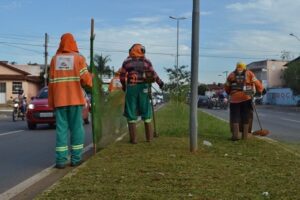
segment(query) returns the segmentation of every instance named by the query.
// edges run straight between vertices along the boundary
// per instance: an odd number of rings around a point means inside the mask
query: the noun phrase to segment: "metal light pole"
[[[168,17],[177,21],[177,45],[176,49],[177,47],[176,56],[176,66],[178,70],[178,63],[179,49],[179,21],[182,20],[187,19],[184,17],[176,17],[170,16]]]
[[[178,89],[178,81],[179,83],[178,76],[178,71],[179,65],[178,61],[179,53],[179,21],[182,20],[187,19],[184,17],[176,17],[170,16],[168,17],[177,21],[177,45],[176,49],[177,47],[176,54],[176,64],[175,68],[176,66],[175,70],[176,72],[177,92],[179,92]]]
[[[200,0],[193,0],[193,7],[192,28],[192,34],[191,63],[191,94],[190,115],[189,133],[190,135],[190,151],[195,153],[198,149],[198,144],[197,139],[198,133],[198,122],[197,101],[198,97],[197,93],[198,85],[198,79],[199,57],[199,39],[200,35],[199,31],[200,23],[200,16],[199,12],[200,8]]]
[[[227,80],[228,72],[230,71],[223,71],[224,74],[225,72],[225,83]]]

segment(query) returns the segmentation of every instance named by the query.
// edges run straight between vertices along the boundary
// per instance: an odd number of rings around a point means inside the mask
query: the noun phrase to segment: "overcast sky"
[[[75,37],[81,52],[89,61],[89,46],[90,24],[91,17],[95,19],[95,31],[96,35],[95,48],[95,53],[110,56],[111,60],[108,64],[118,70],[128,53],[128,50],[133,43],[142,43],[146,48],[147,57],[151,60],[158,73],[166,82],[167,78],[164,67],[174,67],[176,59],[176,21],[169,18],[169,16],[180,17],[187,17],[180,22],[179,51],[179,65],[187,65],[190,69],[192,10],[192,0],[84,0],[0,0],[0,60],[15,61],[19,64],[31,62],[44,63],[44,36],[47,32],[50,38],[49,45],[49,61],[58,47],[60,35],[70,31]],[[200,51],[199,82],[204,83],[221,82],[225,81],[224,71],[232,71],[238,61],[250,62],[267,59],[280,59],[281,51],[289,51],[293,57],[299,56],[300,40],[288,34],[292,33],[300,38],[299,13],[300,1],[289,0],[200,0]]]

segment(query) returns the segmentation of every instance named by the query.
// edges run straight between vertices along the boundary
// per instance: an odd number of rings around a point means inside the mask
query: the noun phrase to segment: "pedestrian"
[[[154,70],[150,60],[145,57],[145,47],[140,44],[134,44],[129,50],[129,55],[122,65],[120,76],[120,80],[122,84],[123,91],[126,91],[125,100],[125,108],[124,115],[127,119],[128,126],[130,138],[130,142],[133,144],[137,144],[136,133],[137,113],[139,114],[144,122],[146,139],[147,143],[151,141],[153,137],[153,131],[151,123],[152,115],[149,94],[148,92],[152,82],[156,82],[162,90],[164,83]]]
[[[252,103],[252,99],[255,92],[262,93],[263,87],[260,81],[255,77],[254,73],[246,69],[246,64],[242,62],[238,62],[236,65],[236,69],[232,72],[231,72],[227,78],[227,81],[225,85],[225,90],[228,95],[230,95],[230,126],[232,134],[231,140],[235,141],[240,139],[240,133],[239,123],[242,122],[242,139],[248,139],[249,124],[252,118],[253,112]]]
[[[66,165],[68,157],[68,136],[70,131],[71,157],[71,166],[76,166],[81,164],[82,160],[82,155],[84,144],[84,132],[82,116],[82,112],[83,106],[86,102],[83,91],[82,86],[92,87],[92,79],[91,75],[88,71],[86,62],[84,57],[79,54],[78,48],[75,39],[71,33],[67,33],[62,35],[59,47],[55,56],[53,56],[50,66],[50,73],[48,91],[49,91],[48,102],[49,107],[53,107],[55,111],[56,123],[56,168],[63,169]]]
[[[21,114],[24,115],[25,115],[27,106],[27,99],[24,93],[24,91],[25,90],[21,89],[18,91],[18,98],[17,96],[19,106],[21,111]]]

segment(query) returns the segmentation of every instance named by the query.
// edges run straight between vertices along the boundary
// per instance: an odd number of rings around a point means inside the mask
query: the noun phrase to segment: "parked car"
[[[198,107],[208,107],[209,103],[209,99],[208,96],[200,95],[198,97],[198,104],[197,102]]]
[[[35,129],[37,126],[37,124],[49,124],[50,126],[54,126],[55,124],[55,113],[53,109],[48,106],[48,87],[43,87],[39,92],[37,96],[32,98],[31,102],[28,105],[26,116],[28,128],[31,129]],[[90,100],[84,90],[83,91],[86,101],[86,102],[83,108],[82,114],[83,120],[85,124],[89,124],[89,112],[91,107]]]

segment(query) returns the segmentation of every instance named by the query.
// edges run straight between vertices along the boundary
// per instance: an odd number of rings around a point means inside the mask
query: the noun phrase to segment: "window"
[[[14,94],[18,94],[19,90],[23,89],[22,88],[22,82],[13,82],[12,87],[12,93]]]
[[[6,83],[2,83],[4,82],[0,83],[0,93],[5,93],[6,91]]]

